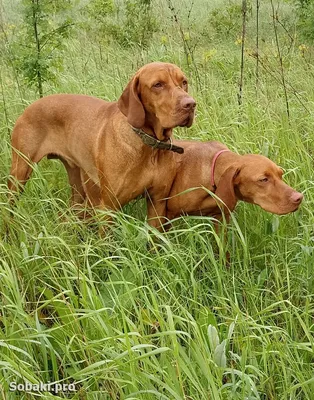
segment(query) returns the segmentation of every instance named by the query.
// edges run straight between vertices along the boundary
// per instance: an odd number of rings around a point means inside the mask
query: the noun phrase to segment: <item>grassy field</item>
[[[16,73],[3,52],[1,60],[0,129],[1,215],[0,272],[0,399],[138,399],[145,400],[262,399],[312,400],[314,396],[314,297],[314,182],[313,178],[314,124],[314,83],[313,50],[296,35],[293,41],[282,27],[278,26],[290,115],[288,119],[270,7],[262,4],[260,18],[260,73],[257,87],[255,69],[255,13],[249,14],[245,54],[243,105],[239,106],[237,100],[241,53],[241,14],[230,19],[237,24],[227,33],[228,17],[220,21],[229,2],[196,0],[189,17],[190,1],[175,2],[183,37],[164,0],[154,2],[158,28],[146,47],[123,47],[113,41],[101,43],[79,25],[67,41],[63,53],[64,67],[55,81],[44,84],[45,93],[83,93],[111,100],[117,99],[132,74],[144,63],[157,60],[177,63],[189,76],[191,92],[197,101],[197,117],[192,129],[176,129],[175,137],[222,141],[239,154],[251,152],[268,156],[285,170],[284,180],[305,195],[300,211],[280,218],[249,204],[239,203],[229,228],[231,260],[230,269],[225,267],[223,242],[214,233],[212,221],[206,218],[180,218],[167,234],[160,234],[158,244],[153,244],[151,232],[145,220],[145,203],[139,199],[113,215],[114,224],[107,236],[100,239],[97,229],[78,220],[68,207],[69,191],[65,172],[57,160],[44,160],[36,169],[16,207],[6,237],[5,230],[9,212],[6,183],[11,159],[9,134],[17,117],[38,96]],[[10,382],[76,382],[76,392],[68,394],[9,392]],[[292,32],[294,13],[292,6],[282,1],[279,11],[280,18]],[[5,18],[18,30],[18,6],[4,1]],[[216,21],[223,28],[215,27],[210,15],[214,7],[221,7]],[[195,49],[187,57],[184,51],[184,40]],[[152,242],[152,248],[147,250],[147,242]]]

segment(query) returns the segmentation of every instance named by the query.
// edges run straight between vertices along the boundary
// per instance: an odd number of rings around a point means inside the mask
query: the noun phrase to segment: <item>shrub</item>
[[[101,31],[102,39],[106,41],[110,40],[118,42],[122,47],[130,47],[137,45],[143,47],[147,46],[154,32],[157,32],[157,21],[152,12],[152,0],[128,0],[121,6],[114,5],[113,0],[95,0],[90,2],[86,9],[89,19],[93,24],[88,27],[92,30],[95,28],[94,23],[96,20],[96,25],[97,34]],[[116,13],[116,18],[113,17]]]
[[[297,29],[299,33],[305,40],[312,41],[314,40],[314,23],[313,25],[314,17],[314,0],[296,0],[295,3],[297,11]]]
[[[242,23],[242,6],[241,2],[236,2],[232,1],[227,4],[223,6],[220,6],[211,11],[208,22],[213,29],[219,34],[226,35],[235,35],[241,31]],[[251,8],[251,4],[248,0],[247,5],[248,12]]]

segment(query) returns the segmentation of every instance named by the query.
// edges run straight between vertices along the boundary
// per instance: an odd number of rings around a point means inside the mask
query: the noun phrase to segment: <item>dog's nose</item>
[[[291,198],[292,202],[296,204],[300,204],[302,202],[303,198],[304,197],[302,193],[296,192],[294,192],[291,196]]]
[[[186,97],[182,99],[181,104],[182,108],[186,109],[187,110],[191,111],[196,107],[196,103],[194,99],[191,97]]]

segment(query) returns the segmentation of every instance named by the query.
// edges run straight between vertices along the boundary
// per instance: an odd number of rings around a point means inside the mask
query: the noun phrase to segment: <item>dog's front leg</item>
[[[162,232],[163,231],[168,230],[163,226],[165,225],[167,221],[166,214],[166,207],[167,203],[166,200],[162,199],[158,199],[158,200],[153,197],[149,195],[148,194],[147,201],[147,217],[149,225],[153,227]]]
[[[160,232],[166,232],[170,228],[170,224],[166,217],[166,204],[167,204],[166,200],[157,200],[153,198],[148,196],[147,199],[147,217],[148,223],[151,227],[155,228]],[[151,252],[156,252],[159,244],[160,240],[157,234],[153,232],[150,239],[147,243],[147,249]]]
[[[100,187],[95,184],[89,187],[89,190],[87,190],[87,196],[91,204],[97,209],[101,211],[99,225],[99,233],[101,237],[106,236],[108,232],[108,227],[113,223],[113,217],[112,212],[121,209],[117,198],[112,192],[107,189],[108,186],[101,181]]]

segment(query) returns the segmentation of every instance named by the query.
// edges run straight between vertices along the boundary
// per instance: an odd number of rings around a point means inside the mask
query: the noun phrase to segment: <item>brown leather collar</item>
[[[154,137],[148,134],[141,129],[136,128],[132,126],[133,131],[142,139],[143,143],[151,147],[156,149],[169,150],[180,154],[184,153],[184,149],[181,147],[174,145],[171,138],[167,139],[167,141],[161,141]],[[167,143],[169,139],[170,143]]]

